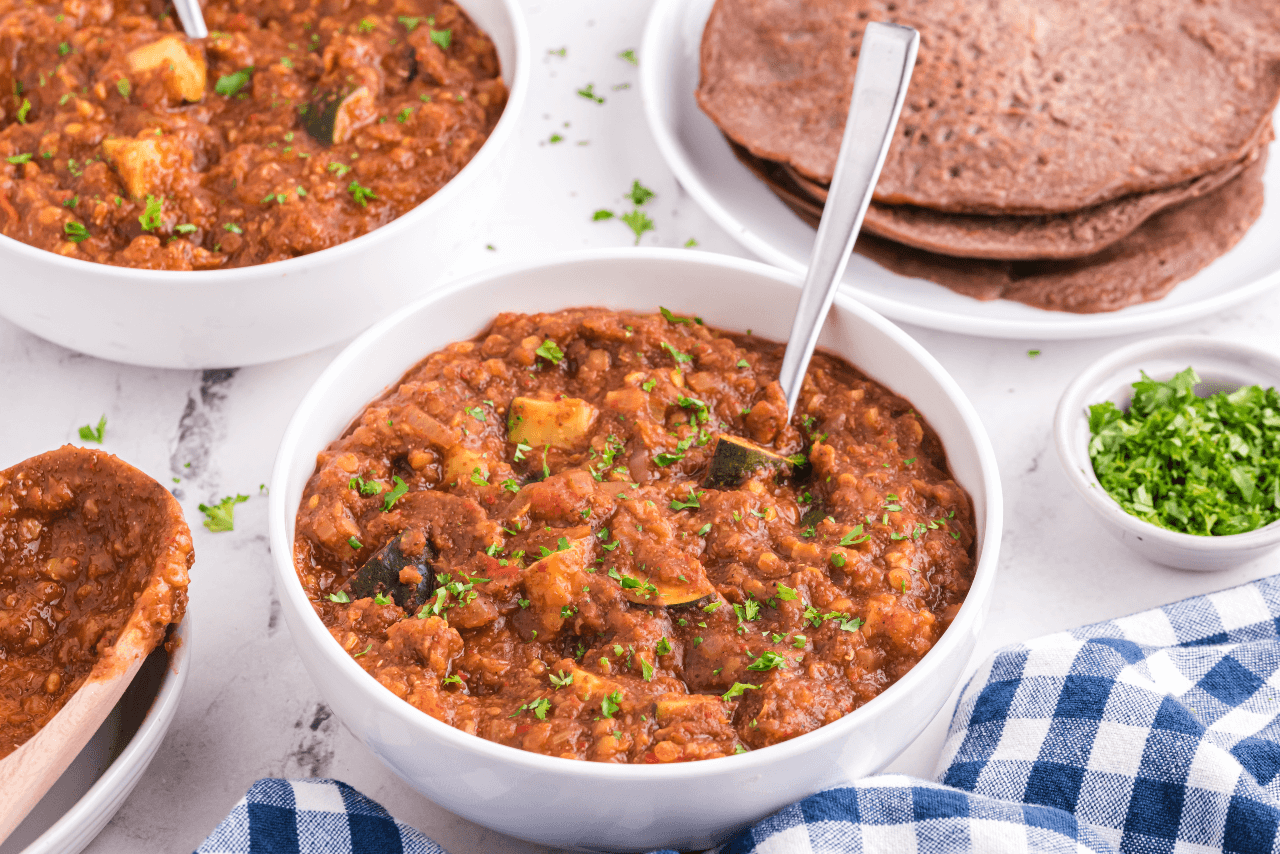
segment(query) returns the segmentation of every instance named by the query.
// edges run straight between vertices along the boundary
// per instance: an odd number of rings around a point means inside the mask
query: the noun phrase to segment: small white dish
[[[1122,409],[1127,409],[1132,399],[1132,384],[1140,380],[1142,371],[1153,379],[1163,381],[1191,366],[1202,380],[1195,390],[1201,396],[1256,384],[1266,388],[1280,384],[1280,356],[1257,348],[1218,339],[1191,336],[1155,338],[1118,349],[1091,365],[1069,385],[1060,400],[1054,419],[1054,435],[1058,454],[1069,480],[1112,534],[1138,554],[1157,563],[1193,571],[1214,571],[1237,566],[1280,546],[1280,521],[1250,532],[1224,536],[1199,536],[1164,529],[1129,514],[1106,492],[1097,479],[1088,452],[1090,437],[1089,406],[1109,400]]]
[[[241,366],[278,360],[310,352],[351,337],[384,315],[426,292],[435,282],[430,256],[450,253],[471,236],[500,197],[511,159],[509,153],[528,92],[531,52],[523,12],[517,0],[456,0],[495,43],[510,100],[493,131],[468,164],[436,194],[397,219],[362,236],[321,251],[273,263],[222,270],[194,271],[141,270],[67,258],[0,235],[0,316],[51,342],[103,359],[152,367],[193,369]]]
[[[1267,202],[1261,217],[1236,247],[1160,300],[1109,313],[1081,314],[1046,311],[1006,300],[982,301],[966,297],[937,284],[896,274],[855,253],[850,262],[841,287],[861,302],[893,320],[951,332],[997,338],[1047,340],[1089,338],[1146,331],[1196,319],[1247,301],[1280,284],[1280,243],[1271,236],[1280,231],[1280,157],[1272,157],[1266,170]],[[700,109],[694,95],[700,78],[700,39],[714,0],[657,0],[650,13],[640,52],[640,85],[647,123],[664,158],[678,180],[713,220],[756,256],[785,270],[804,273],[816,232],[791,211],[734,156],[719,130]]]
[[[117,705],[78,756],[17,829],[0,847],[0,854],[79,854],[105,827],[140,780],[160,746],[175,715],[188,676],[191,635],[190,612],[175,631],[178,644],[171,655],[161,648],[152,652]]]
[[[326,702],[370,751],[415,790],[456,814],[501,833],[557,847],[612,851],[704,850],[734,830],[828,786],[877,772],[902,751],[940,710],[963,674],[991,600],[1002,527],[1002,495],[994,454],[978,415],[942,366],[905,332],[845,295],[837,295],[818,342],[909,400],[938,433],[955,479],[972,495],[978,532],[976,574],[970,592],[953,623],[923,660],[882,694],[838,721],[783,743],[736,756],[670,765],[615,765],[545,756],[485,740],[447,725],[398,698],[359,666],[326,628],[302,589],[292,560],[295,518],[306,482],[315,470],[317,454],[342,433],[360,411],[424,357],[450,343],[478,335],[500,311],[537,312],[587,305],[701,315],[710,325],[785,341],[800,293],[800,278],[763,264],[709,253],[628,248],[576,254],[488,271],[446,286],[375,325],[339,354],[304,397],[284,434],[272,477],[269,516],[275,580],[295,647]]]

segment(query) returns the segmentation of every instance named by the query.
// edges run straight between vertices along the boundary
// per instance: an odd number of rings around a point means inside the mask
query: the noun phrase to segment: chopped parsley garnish
[[[644,204],[656,194],[648,188],[643,186],[638,180],[633,180],[633,184],[631,188],[625,196],[631,200],[637,207]],[[663,309],[663,315],[669,319],[669,312]]]
[[[400,16],[396,19],[405,27],[408,32],[412,32],[422,21],[424,18],[420,17]]]
[[[8,163],[17,165],[26,163],[31,161],[34,155],[30,153],[23,153],[21,154],[12,155],[6,158]]]
[[[328,164],[328,171],[336,173],[336,176],[340,178],[344,176],[351,170],[350,166],[335,161]]]
[[[1200,379],[1191,367],[1162,383],[1145,375],[1133,385],[1134,397],[1127,413],[1108,401],[1091,406],[1089,455],[1099,482],[1126,512],[1160,527],[1196,535],[1229,535],[1251,531],[1280,519],[1280,396],[1275,388],[1247,387],[1202,398],[1193,391]]]
[[[601,706],[603,717],[608,718],[612,718],[619,709],[622,696],[620,691],[614,691],[602,700]]]
[[[461,685],[464,684],[461,678],[456,674],[452,674],[442,679],[442,684],[457,684]]]
[[[786,601],[793,601],[799,598],[798,592],[786,585],[778,583],[777,588],[777,594],[779,599]]]
[[[786,658],[771,650],[768,650],[763,653],[754,661],[747,665],[747,669],[755,671],[768,671],[776,668],[785,670],[787,662]]]
[[[239,93],[250,80],[254,68],[250,66],[228,75],[221,76],[215,84],[215,93],[229,97],[232,97]]]
[[[450,47],[452,39],[452,29],[439,30],[431,29],[429,31],[430,40],[437,45],[443,50],[447,50]]]
[[[364,650],[358,653],[354,653],[352,657],[360,657],[368,653],[372,649],[373,643],[371,640]]]
[[[367,187],[360,185],[357,180],[352,180],[347,189],[351,193],[353,200],[363,207],[367,207],[367,200],[372,199],[377,199],[378,197],[374,191]]]
[[[384,499],[383,512],[389,512],[398,500],[408,492],[408,487],[404,480],[398,476],[393,476],[393,487]]]
[[[695,509],[700,508],[699,497],[706,493],[702,492],[695,493],[694,487],[689,486],[688,500],[682,502],[677,499],[673,499],[670,504],[670,510]]]
[[[246,495],[226,496],[215,505],[198,504],[198,509],[207,516],[203,523],[210,532],[223,532],[232,531],[234,526],[234,508],[236,504],[247,501],[250,497]]]
[[[732,605],[739,622],[745,622],[757,620],[759,613],[759,602],[753,599],[748,599],[745,603]]]
[[[558,689],[566,687],[572,684],[574,677],[572,673],[565,675],[563,671],[559,671],[558,675],[554,674],[549,674],[549,679],[554,687]]]
[[[470,476],[471,482],[476,485],[485,486],[489,485],[486,476],[482,473],[482,469],[478,466],[476,466]]]
[[[174,226],[174,232],[181,234],[188,234],[193,233],[199,228],[195,225],[190,223],[182,223]]]
[[[753,690],[758,689],[762,686],[746,683],[735,682],[728,691],[721,696],[726,703],[744,695],[747,690]]]
[[[619,218],[632,230],[635,235],[635,245],[639,244],[641,236],[646,232],[654,229],[654,224],[651,218],[647,214],[637,209],[629,213],[621,215]]]
[[[392,599],[380,592],[374,596],[374,603],[378,605],[385,605],[392,604]]]
[[[618,54],[619,58],[623,59],[633,65],[637,65],[638,63],[634,49],[627,49]]]
[[[577,94],[582,97],[593,101],[598,104],[603,104],[606,99],[596,94],[593,87],[594,83],[589,83],[583,88],[577,90]]]
[[[91,426],[87,424],[80,427],[78,432],[81,440],[98,443],[102,443],[104,436],[107,420],[104,414],[102,415],[96,427]]]
[[[662,316],[669,322],[675,324],[688,324],[692,325],[695,321],[691,318],[675,315],[669,309],[660,306],[659,309]]]
[[[671,644],[664,635],[659,641],[655,647],[655,651],[657,655],[664,655],[669,654],[672,650]]]
[[[370,33],[376,28],[377,22],[368,18],[363,18],[358,24],[358,30],[362,33]]]
[[[127,100],[131,97],[131,82],[126,78],[122,78],[117,81],[116,86],[117,90],[122,97]]]
[[[64,224],[64,234],[67,239],[74,243],[84,242],[90,235],[84,225],[75,221],[70,221]]]
[[[739,359],[736,365],[739,368],[749,368],[750,366],[747,360],[744,357],[743,359]]]
[[[654,673],[654,667],[649,661],[642,657],[639,658],[642,670],[642,678],[647,682],[652,680]]]
[[[358,550],[364,547],[354,535],[349,537],[347,541],[351,548]]]
[[[24,97],[16,114],[16,118],[20,124],[26,124],[31,108],[31,103],[28,98]]]
[[[336,593],[331,593],[328,597],[330,601],[340,604],[349,604],[351,601],[350,596],[344,590],[340,590]]]
[[[839,546],[848,546],[857,544],[865,541],[869,539],[869,535],[863,535],[863,524],[858,524],[841,538],[839,542]]]
[[[554,364],[559,364],[564,357],[564,353],[557,344],[553,340],[548,338],[543,341],[535,350],[536,355],[546,359]]]
[[[152,231],[158,229],[162,223],[161,219],[163,204],[162,200],[152,195],[146,197],[144,212],[138,218],[139,223],[144,231]]]
[[[672,345],[667,342],[661,342],[661,347],[668,351],[677,364],[692,361],[692,357],[685,353],[677,349]]]

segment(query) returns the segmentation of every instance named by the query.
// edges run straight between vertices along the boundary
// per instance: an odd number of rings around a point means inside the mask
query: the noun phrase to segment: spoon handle
[[[817,233],[804,285],[778,378],[787,399],[788,419],[794,411],[803,380],[824,321],[846,267],[892,139],[916,59],[920,35],[912,28],[873,22],[868,24],[861,42],[849,112],[835,170]]]
[[[173,0],[178,17],[187,36],[191,38],[205,38],[209,35],[203,16],[199,0]]]

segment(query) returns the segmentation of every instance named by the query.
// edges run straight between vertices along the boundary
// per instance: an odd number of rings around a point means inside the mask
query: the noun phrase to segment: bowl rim
[[[507,103],[493,130],[473,156],[456,175],[435,193],[402,215],[383,225],[349,240],[318,251],[274,262],[214,270],[150,270],[67,257],[0,234],[0,258],[6,253],[19,256],[34,264],[44,264],[71,276],[95,276],[170,287],[220,285],[252,281],[255,285],[283,281],[292,273],[304,273],[317,262],[322,265],[335,262],[343,256],[363,252],[372,244],[396,238],[423,218],[433,214],[485,172],[490,161],[499,156],[508,138],[515,133],[529,91],[531,72],[531,50],[526,18],[518,0],[496,0],[500,5],[512,30],[514,66],[511,70],[501,69],[508,91]],[[470,0],[454,0],[470,16],[466,6]]]
[[[180,641],[169,654],[165,674],[142,722],[116,758],[73,806],[26,847],[20,854],[43,854],[63,851],[110,806],[111,801],[122,787],[133,788],[141,777],[172,723],[190,672],[191,613],[190,608],[174,629],[174,636]],[[106,824],[113,816],[107,815],[102,823]],[[92,841],[90,836],[81,847]]]
[[[1082,422],[1087,423],[1087,405],[1100,394],[1099,382],[1118,371],[1131,370],[1134,382],[1140,378],[1140,361],[1157,353],[1173,349],[1187,352],[1194,368],[1194,354],[1211,348],[1221,355],[1237,361],[1246,356],[1276,366],[1276,384],[1280,386],[1280,354],[1251,345],[1205,335],[1178,335],[1146,339],[1114,350],[1093,362],[1072,380],[1061,396],[1054,415],[1054,439],[1061,464],[1073,486],[1095,513],[1138,537],[1195,554],[1218,554],[1237,549],[1249,550],[1280,542],[1280,520],[1254,530],[1237,534],[1201,536],[1167,529],[1129,514],[1100,484],[1086,450],[1083,456],[1073,440],[1073,431]]]
[[[293,563],[292,537],[286,537],[288,515],[298,508],[284,506],[291,469],[290,462],[313,411],[323,407],[323,401],[338,376],[376,346],[386,332],[413,319],[439,300],[496,279],[538,270],[593,263],[638,264],[675,262],[697,267],[713,267],[770,280],[781,287],[800,289],[801,277],[761,262],[711,253],[662,248],[610,248],[563,253],[489,268],[449,282],[382,319],[351,342],[323,371],[300,402],[283,435],[271,477],[269,505],[270,546],[278,591],[299,614],[305,631],[315,639],[325,666],[342,672],[346,681],[368,686],[363,699],[410,726],[422,727],[457,750],[528,771],[571,775],[594,781],[658,782],[715,776],[723,772],[759,770],[806,753],[827,740],[848,738],[859,721],[885,705],[876,700],[906,694],[930,677],[924,659],[873,700],[835,721],[787,741],[742,754],[682,763],[644,765],[602,763],[543,755],[480,738],[438,720],[394,695],[354,661],[332,636],[304,594]],[[975,633],[985,613],[997,569],[1003,522],[1003,495],[995,454],[980,417],[957,383],[925,348],[887,319],[844,294],[837,294],[835,303],[904,347],[926,370],[955,409],[977,449],[978,470],[985,488],[986,519],[978,540],[980,550],[972,586],[953,623],[929,652],[939,661],[948,651],[963,644],[968,633]]]

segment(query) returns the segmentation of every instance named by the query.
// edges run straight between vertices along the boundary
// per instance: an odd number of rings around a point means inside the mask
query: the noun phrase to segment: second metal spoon
[[[794,412],[808,364],[859,232],[894,134],[917,55],[919,35],[913,28],[873,22],[867,25],[861,44],[846,127],[779,376],[788,406],[788,418]]]

